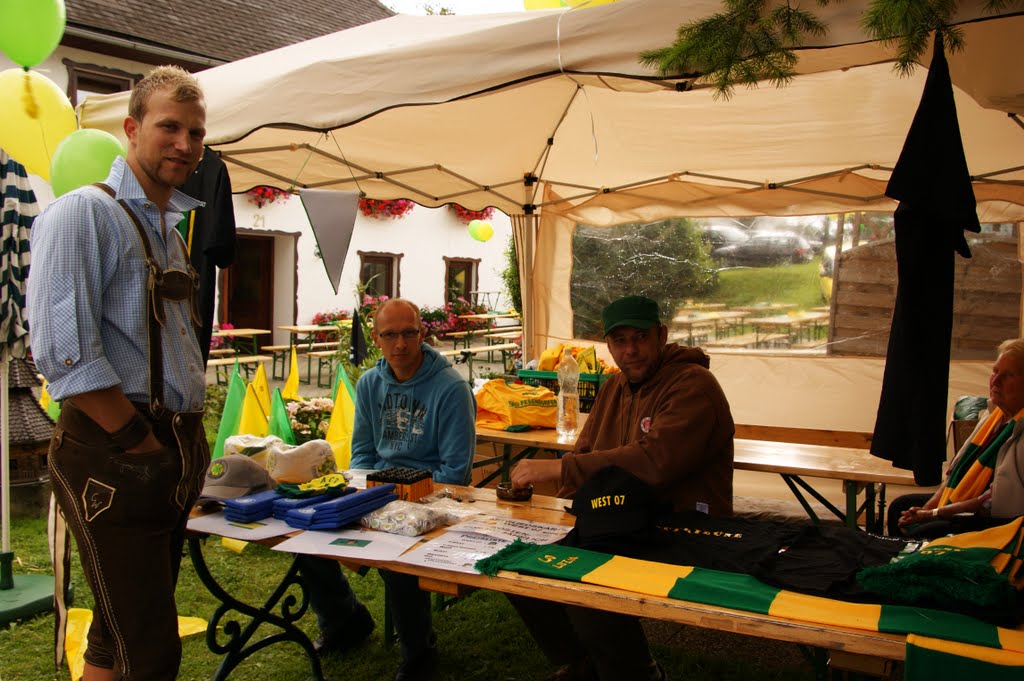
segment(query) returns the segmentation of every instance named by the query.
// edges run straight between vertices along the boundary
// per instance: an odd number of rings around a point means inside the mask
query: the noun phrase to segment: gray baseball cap
[[[211,461],[206,473],[200,499],[232,499],[254,493],[275,488],[275,483],[266,470],[251,458],[242,454],[230,454]]]

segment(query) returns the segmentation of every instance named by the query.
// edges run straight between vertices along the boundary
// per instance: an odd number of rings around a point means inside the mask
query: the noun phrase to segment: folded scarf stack
[[[357,521],[364,515],[398,498],[394,492],[395,484],[388,484],[370,488],[340,497],[336,497],[286,512],[283,519],[291,527],[310,530],[323,530],[334,529]]]
[[[262,492],[247,495],[233,499],[227,499],[223,501],[225,517],[231,522],[253,522],[267,518],[272,514],[274,502],[282,496],[274,490],[267,490]]]
[[[283,496],[275,501],[273,505],[273,516],[277,519],[287,521],[287,514],[291,511],[345,496],[353,494],[358,491],[353,487],[346,487],[342,490],[336,490],[332,491],[327,494],[320,494],[295,498]]]

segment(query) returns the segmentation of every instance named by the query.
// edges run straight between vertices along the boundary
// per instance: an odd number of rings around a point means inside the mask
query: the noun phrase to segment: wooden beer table
[[[884,518],[886,484],[915,486],[912,472],[894,468],[891,463],[871,455],[864,449],[754,440],[737,438],[734,442],[734,469],[774,473],[780,475],[812,520],[818,519],[805,495],[809,495],[850,527],[857,527],[858,517],[863,511],[868,529],[877,529]],[[544,449],[557,455],[574,449],[575,442],[559,442],[555,429],[543,429],[520,432],[511,432],[477,428],[477,443],[488,442],[502,446],[502,454],[474,463],[474,467],[497,463],[501,466],[479,483],[486,484],[498,476],[507,481],[511,465],[524,458],[531,458]],[[839,509],[804,478],[838,480],[842,482],[845,496],[845,509]],[[583,428],[588,415],[580,414],[579,430]],[[513,447],[523,448],[513,455]],[[860,502],[862,492],[865,498]]]
[[[904,659],[906,636],[817,623],[656,596],[578,582],[563,581],[503,571],[494,577],[396,561],[359,560],[327,556],[352,569],[380,568],[416,576],[423,590],[449,595],[463,595],[478,588],[700,627],[808,645],[818,648],[892,660]],[[323,679],[320,663],[307,636],[295,624],[308,610],[308,598],[293,561],[278,586],[262,604],[250,605],[237,599],[208,571],[203,554],[203,534],[188,532],[189,555],[202,583],[220,602],[209,622],[206,638],[211,651],[225,656],[213,679],[223,679],[248,656],[272,644],[285,641],[298,643],[305,653],[315,679]],[[473,503],[474,510],[489,515],[563,525],[573,525],[573,517],[563,510],[571,501],[537,494],[525,502],[508,502],[497,499],[494,490],[447,485],[460,501]],[[275,632],[254,641],[255,631],[262,626]],[[447,529],[439,529],[421,537],[425,541],[442,535]],[[258,542],[272,547],[287,537],[276,537]],[[238,616],[251,620],[244,626]],[[295,529],[288,537],[303,532]]]

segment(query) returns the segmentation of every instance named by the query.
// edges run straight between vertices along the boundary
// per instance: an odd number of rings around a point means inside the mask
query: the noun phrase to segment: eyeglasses
[[[404,329],[400,331],[390,331],[380,332],[377,334],[380,339],[387,342],[392,342],[396,340],[400,337],[405,340],[410,341],[416,339],[419,335],[421,331],[420,329]]]

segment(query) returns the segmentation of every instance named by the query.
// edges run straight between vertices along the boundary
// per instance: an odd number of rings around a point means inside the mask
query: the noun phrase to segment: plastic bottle
[[[580,374],[579,365],[573,357],[571,347],[566,347],[557,369],[559,387],[558,400],[557,429],[559,442],[574,442],[578,426],[579,403],[578,386]]]

